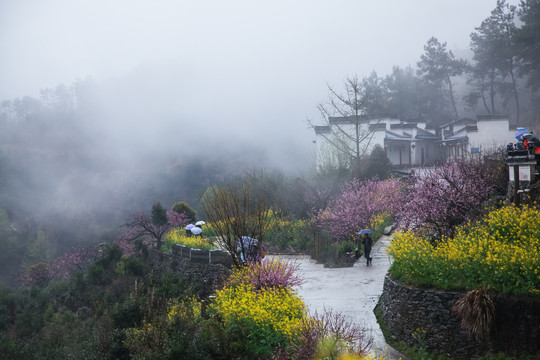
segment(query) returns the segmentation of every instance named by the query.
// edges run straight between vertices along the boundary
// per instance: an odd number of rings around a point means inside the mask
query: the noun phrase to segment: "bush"
[[[137,276],[142,276],[150,270],[150,266],[144,262],[142,258],[132,256],[121,259],[116,265],[116,273],[123,276],[129,274]]]
[[[188,285],[185,280],[181,277],[175,275],[171,273],[165,273],[161,278],[159,283],[156,289],[156,294],[165,298],[177,298],[189,294],[188,289],[189,291]]]
[[[297,250],[306,250],[309,240],[309,223],[305,220],[291,220],[275,216],[270,225],[267,233],[265,242],[277,246],[279,250],[285,250],[287,246],[291,246]]]
[[[139,303],[128,297],[124,302],[116,304],[112,310],[111,317],[114,323],[115,327],[122,329],[128,328],[136,326],[142,322],[143,318],[143,311],[140,307]]]
[[[176,212],[177,213],[182,213],[187,217],[188,221],[189,222],[193,222],[196,220],[197,216],[196,211],[192,208],[185,202],[177,202],[172,206],[172,211]]]
[[[255,262],[246,267],[235,269],[227,281],[228,286],[235,286],[243,284],[250,284],[253,288],[257,290],[265,288],[274,288],[281,287],[290,289],[301,284],[302,280],[295,273],[298,267],[291,262],[287,261],[265,258],[259,263]]]
[[[95,264],[90,265],[88,269],[87,275],[90,285],[104,285],[110,283],[113,279],[109,278],[106,270],[103,266],[97,263],[93,263]]]
[[[104,249],[101,249],[102,258],[98,261],[104,266],[107,267],[112,264],[113,265],[117,263],[122,257],[123,253],[123,251],[119,245],[115,244],[107,244]]]
[[[239,353],[227,355],[235,358],[242,355],[252,358],[263,357],[269,357],[278,344],[287,345],[295,341],[302,332],[304,322],[307,317],[307,309],[299,296],[291,290],[282,287],[272,288],[266,288],[256,291],[251,285],[244,284],[236,286],[229,286],[217,292],[215,299],[208,309],[209,315],[218,317],[221,321],[221,326],[228,338],[235,339],[237,343],[234,349]]]
[[[336,252],[338,257],[341,256],[349,254],[347,253],[352,253],[356,250],[356,246],[355,242],[351,241],[342,241],[336,244]]]

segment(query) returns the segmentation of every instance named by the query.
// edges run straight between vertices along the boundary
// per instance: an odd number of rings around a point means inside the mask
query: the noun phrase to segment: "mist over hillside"
[[[88,79],[68,85],[61,84],[52,89],[42,89],[40,99],[27,96],[3,101],[0,108],[0,209],[5,210],[8,218],[2,239],[9,242],[7,247],[37,242],[39,231],[50,247],[59,251],[76,246],[112,241],[132,214],[149,210],[154,202],[160,202],[169,209],[176,201],[185,201],[198,210],[201,218],[205,215],[199,208],[199,201],[206,188],[254,170],[279,171],[294,176],[302,176],[311,169],[311,142],[305,139],[307,131],[302,123],[302,135],[293,129],[274,131],[272,114],[253,113],[253,117],[263,118],[267,126],[261,126],[249,121],[251,115],[242,112],[241,105],[219,104],[219,97],[207,104],[195,104],[190,98],[190,84],[182,83],[175,87],[168,76],[159,77],[148,67],[101,83]],[[11,261],[4,261],[2,267],[8,267]]]

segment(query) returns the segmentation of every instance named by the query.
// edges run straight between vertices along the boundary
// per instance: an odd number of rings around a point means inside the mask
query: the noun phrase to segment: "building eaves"
[[[468,140],[468,135],[467,137],[466,133],[457,133],[443,139],[446,142],[451,142],[463,140]]]
[[[329,117],[327,122],[331,125],[348,125],[355,124],[358,120],[358,123],[370,122],[369,121],[365,116],[360,115],[358,116],[336,117]]]
[[[428,139],[439,139],[440,137],[433,133],[423,129],[419,128],[418,127],[416,136],[417,138]]]
[[[509,120],[509,116],[507,115],[477,115],[477,120],[480,121],[499,120]]]
[[[385,140],[403,140],[410,141],[412,140],[412,136],[410,134],[406,135],[407,134],[401,135],[388,130],[386,130],[385,136]]]
[[[452,122],[444,124],[438,127],[441,129],[454,125],[461,124],[465,125],[476,124],[477,120],[472,119],[468,118],[462,118]]]
[[[386,130],[386,125],[388,125],[384,122],[381,122],[379,123],[370,124],[368,129],[376,131],[379,130]]]
[[[331,127],[329,126],[314,126],[315,133],[318,134],[328,134],[332,132]]]

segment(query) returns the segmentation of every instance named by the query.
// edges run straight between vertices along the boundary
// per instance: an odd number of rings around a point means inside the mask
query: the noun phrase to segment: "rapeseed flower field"
[[[210,238],[206,237],[196,236],[187,236],[184,228],[175,228],[168,232],[165,236],[164,242],[167,249],[173,244],[179,244],[187,246],[191,248],[205,250],[209,250],[216,249],[217,247]]]
[[[432,244],[426,239],[409,232],[397,233],[388,249],[389,254],[394,260],[389,272],[396,278],[418,285],[427,285],[445,289],[470,289],[486,288],[499,292],[535,296],[540,296],[540,211],[532,207],[517,208],[513,205],[491,211],[479,223],[470,223],[459,228],[453,238],[443,238],[436,244]]]

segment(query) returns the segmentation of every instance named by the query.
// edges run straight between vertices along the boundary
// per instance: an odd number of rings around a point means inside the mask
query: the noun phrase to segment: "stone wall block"
[[[405,342],[410,346],[419,346],[418,338],[413,335],[419,331],[426,333],[424,341],[430,351],[441,354],[449,354],[454,358],[465,359],[486,355],[491,352],[503,352],[510,354],[530,353],[535,354],[540,352],[540,298],[508,296],[503,294],[492,296],[495,304],[495,321],[494,328],[487,339],[479,339],[470,335],[461,328],[461,319],[451,310],[458,299],[465,296],[466,292],[455,292],[413,287],[400,283],[387,275],[380,301],[380,306],[383,319],[389,329],[392,336]]]

